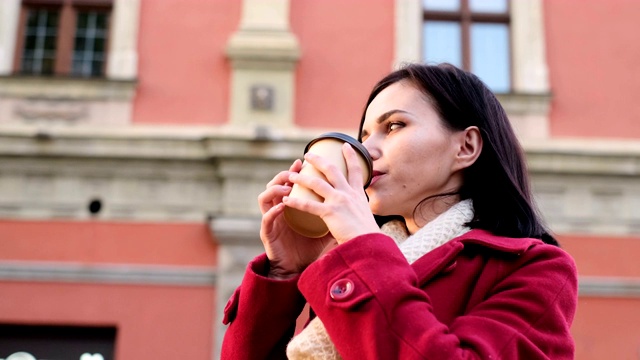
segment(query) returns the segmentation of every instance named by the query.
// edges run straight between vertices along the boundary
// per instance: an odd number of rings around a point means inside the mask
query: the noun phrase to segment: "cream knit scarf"
[[[464,225],[473,219],[473,208],[471,200],[463,200],[450,208],[419,230],[413,236],[408,236],[404,223],[397,221],[388,222],[382,226],[381,230],[395,240],[408,262],[412,263],[430,251],[454,238],[459,236],[471,230]],[[287,357],[291,360],[338,360],[342,359],[327,333],[325,327],[317,316],[308,324],[306,328],[291,340],[287,347]]]

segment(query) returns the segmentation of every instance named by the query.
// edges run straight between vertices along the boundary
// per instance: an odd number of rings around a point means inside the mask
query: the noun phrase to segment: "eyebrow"
[[[399,113],[409,114],[409,112],[402,110],[398,109],[394,109],[389,111],[388,111],[379,116],[376,120],[376,124],[380,124],[382,123],[394,114]],[[368,135],[367,131],[363,129],[360,136],[361,137]]]

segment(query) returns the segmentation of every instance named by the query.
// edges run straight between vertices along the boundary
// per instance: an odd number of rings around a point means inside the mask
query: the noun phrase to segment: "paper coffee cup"
[[[363,181],[365,189],[371,181],[372,167],[372,160],[366,148],[358,141],[352,137],[342,133],[332,132],[323,134],[309,142],[306,147],[304,153],[310,152],[318,155],[330,161],[339,168],[345,177],[347,173],[346,161],[342,153],[342,145],[346,142],[350,143],[359,155],[360,165],[363,170]],[[320,217],[289,207],[285,207],[284,214],[285,220],[292,229],[301,235],[312,238],[318,238],[326,235],[329,231],[325,223]],[[299,198],[321,202],[324,202],[323,198],[311,190],[298,184],[294,184],[289,196],[293,198]],[[305,161],[302,166],[300,174],[308,175],[318,177],[327,182],[326,177],[309,163]]]

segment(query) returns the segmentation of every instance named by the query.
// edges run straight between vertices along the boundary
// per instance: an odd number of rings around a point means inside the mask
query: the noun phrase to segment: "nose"
[[[369,153],[373,161],[374,160],[379,159],[381,155],[381,152],[379,146],[375,143],[377,142],[373,139],[373,135],[362,142],[362,143]]]

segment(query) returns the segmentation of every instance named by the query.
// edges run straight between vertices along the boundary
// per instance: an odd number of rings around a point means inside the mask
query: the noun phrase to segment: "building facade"
[[[636,359],[640,350],[640,254],[640,101],[640,50],[635,33],[640,4],[630,0],[514,0],[510,1],[440,0],[4,0],[0,2],[0,293],[0,359],[217,359],[225,327],[221,323],[222,308],[242,277],[247,262],[262,250],[258,235],[260,219],[256,198],[273,175],[301,156],[306,142],[326,130],[355,134],[367,95],[377,80],[404,62],[451,62],[475,72],[496,91],[525,149],[537,202],[564,249],[573,255],[579,268],[579,306],[573,328],[578,359]]]

